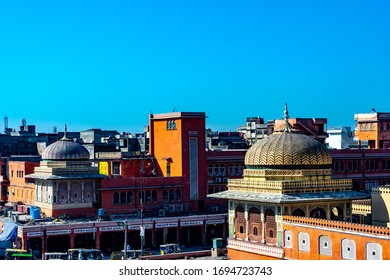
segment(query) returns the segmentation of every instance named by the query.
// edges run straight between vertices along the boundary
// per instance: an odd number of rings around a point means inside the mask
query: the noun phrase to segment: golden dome
[[[289,169],[330,168],[332,161],[330,154],[325,145],[310,137],[301,133],[293,128],[288,122],[287,107],[285,108],[285,124],[281,129],[256,143],[247,151],[245,158],[245,166],[256,166],[262,168]]]

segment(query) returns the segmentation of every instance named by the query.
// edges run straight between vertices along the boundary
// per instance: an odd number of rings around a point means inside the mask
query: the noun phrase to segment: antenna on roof
[[[375,108],[370,109],[374,112],[376,112]]]

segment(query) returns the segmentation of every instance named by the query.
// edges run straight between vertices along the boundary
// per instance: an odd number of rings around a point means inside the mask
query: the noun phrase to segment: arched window
[[[144,192],[139,191],[138,194],[138,201],[139,203],[143,203],[145,200],[145,196]],[[142,198],[141,196],[142,193]]]
[[[319,239],[319,253],[322,255],[332,256],[332,239],[328,236],[320,236]]]
[[[343,239],[341,242],[341,249],[342,259],[355,260],[356,260],[356,244],[354,240],[350,239]]]
[[[120,204],[126,204],[126,194],[123,190],[120,194]]]
[[[181,193],[180,189],[176,189],[175,194],[175,199],[176,201],[180,201],[181,199]]]
[[[163,190],[162,193],[162,202],[168,202],[168,191],[167,190]]]
[[[152,190],[152,202],[157,202],[157,191],[156,190]]]
[[[289,230],[285,230],[284,235],[284,247],[288,248],[292,248],[293,243],[292,242],[292,232]]]
[[[254,227],[253,230],[253,235],[257,236],[258,235],[258,231],[257,227]]]
[[[175,197],[174,199],[174,190],[169,190],[169,201],[174,201]]]
[[[240,167],[237,163],[234,167],[234,174],[236,175],[240,175]]]
[[[221,164],[220,167],[220,175],[222,176],[226,176],[226,168],[224,164]]]
[[[247,236],[245,236],[246,230],[246,223],[245,212],[244,207],[240,205],[241,206],[237,206],[235,213],[235,230],[238,238],[243,239]]]
[[[309,252],[310,250],[310,237],[308,233],[304,232],[299,232],[298,235],[298,250],[300,251],[304,251]]]
[[[366,260],[382,260],[382,248],[381,244],[375,243],[367,243],[366,246]]]
[[[209,176],[213,176],[213,166],[211,163],[208,167],[208,174]]]
[[[265,233],[266,243],[269,244],[275,245],[276,243],[275,233],[276,231],[276,227],[275,212],[271,209],[270,208],[265,211]]]
[[[219,172],[219,166],[217,163],[214,167],[214,174],[215,176],[219,176],[220,175]]]
[[[119,193],[118,192],[114,192],[113,195],[113,205],[118,205],[119,203]]]
[[[145,194],[145,201],[146,203],[150,203],[151,201],[151,194],[150,190],[147,190]]]
[[[305,217],[305,213],[302,209],[298,208],[296,209],[294,209],[293,213],[292,211],[292,216],[294,216]]]
[[[132,191],[128,191],[127,194],[127,202],[128,204],[132,204],[133,202],[133,192]]]
[[[234,176],[234,165],[233,164],[229,164],[229,168],[228,173],[229,171],[229,176]]]

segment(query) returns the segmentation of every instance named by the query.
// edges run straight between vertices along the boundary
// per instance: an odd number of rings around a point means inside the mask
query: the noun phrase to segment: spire
[[[284,116],[284,120],[287,121],[288,121],[289,118],[288,111],[287,103],[285,103]]]
[[[65,123],[64,130],[64,135],[62,139],[60,140],[65,141],[73,141],[67,137],[67,126]]]
[[[287,103],[285,103],[284,112],[284,117],[283,115],[284,123],[280,129],[279,132],[297,132],[297,130],[293,128],[291,124],[288,122],[289,118],[288,109]]]

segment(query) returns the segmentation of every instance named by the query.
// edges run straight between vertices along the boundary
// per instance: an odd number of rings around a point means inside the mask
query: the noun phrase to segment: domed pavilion
[[[266,249],[283,245],[282,216],[284,215],[316,218],[343,221],[352,221],[352,200],[368,198],[365,194],[352,191],[352,181],[348,179],[331,179],[331,167],[332,159],[325,145],[293,128],[288,121],[289,117],[286,104],[284,114],[284,124],[281,129],[254,144],[247,152],[245,158],[245,167],[242,179],[228,179],[228,190],[223,192],[208,195],[208,197],[229,199],[229,238],[228,242],[229,254],[234,259],[234,254],[239,252],[243,243],[234,241],[246,241],[247,249],[262,243]],[[282,251],[275,251],[275,257],[281,258]]]
[[[26,176],[26,178],[34,179],[35,185],[35,206],[40,207],[42,212],[51,217],[57,217],[63,214],[70,216],[91,215],[96,215],[98,210],[94,208],[94,203],[98,202],[97,189],[101,179],[106,176],[99,174],[98,168],[93,166],[90,160],[90,155],[88,151],[82,144],[78,143],[67,137],[66,125],[63,138],[56,142],[46,147],[42,154],[42,159],[39,167],[35,167],[34,173]]]

